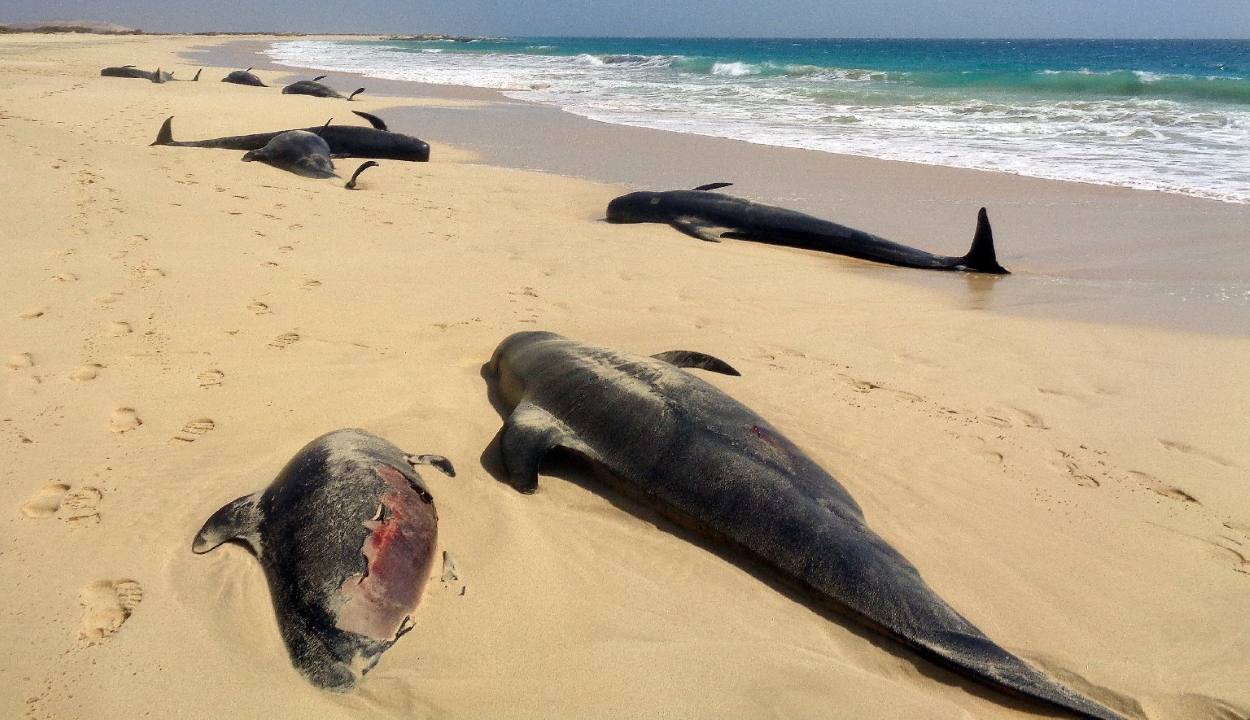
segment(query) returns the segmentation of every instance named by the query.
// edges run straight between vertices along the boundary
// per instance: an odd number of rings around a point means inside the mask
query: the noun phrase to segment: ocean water
[[[1180,193],[1238,203],[1250,203],[1250,40],[880,40],[521,38],[460,43],[447,41],[283,41],[271,46],[266,53],[281,64],[390,79],[495,88],[514,98],[557,106],[569,112],[605,122],[738,139],[763,144]]]

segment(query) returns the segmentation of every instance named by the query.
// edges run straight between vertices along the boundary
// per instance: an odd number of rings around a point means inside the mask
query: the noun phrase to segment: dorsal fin
[[[192,80],[193,81],[198,81],[200,77],[203,68],[199,68],[201,69],[198,69],[195,75]]]
[[[357,89],[349,95],[347,99],[350,101],[357,95],[365,91],[365,88],[362,87]]]
[[[207,553],[222,544],[234,540],[242,540],[256,556],[260,556],[261,550],[258,535],[261,516],[258,504],[263,492],[259,492],[236,499],[219,509],[207,520],[194,539],[192,549],[195,554]]]
[[[254,68],[250,67],[246,69],[245,72],[249,72]]]
[[[175,142],[172,136],[172,122],[173,116],[169,116],[164,122],[158,133],[157,139],[151,144],[152,146],[163,145],[171,145]]]
[[[321,128],[316,131],[315,130],[316,134],[320,136],[323,131],[330,125],[334,118],[330,118]]]
[[[656,354],[651,357],[668,363],[680,368],[692,367],[733,376],[740,376],[740,372],[725,362],[713,356],[695,351],[674,350]]]
[[[322,75],[320,76],[314,77],[312,80],[313,82],[317,82],[329,76],[325,75]]]
[[[734,183],[724,182],[716,182],[703,185],[693,188],[696,191],[708,191],[730,186]]]
[[[361,111],[351,111],[355,114],[369,122],[372,127],[379,130],[387,131],[388,128],[385,122],[380,118],[371,114]]]

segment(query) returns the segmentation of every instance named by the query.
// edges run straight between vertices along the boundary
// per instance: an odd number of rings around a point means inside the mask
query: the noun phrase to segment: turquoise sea
[[[573,113],[606,122],[739,139],[764,144],[1165,191],[1241,203],[1250,203],[1250,40],[967,40],[580,38],[515,38],[473,41],[286,41],[273,44],[267,54],[282,64],[328,71],[349,71],[379,78],[494,88],[516,98],[557,106]]]

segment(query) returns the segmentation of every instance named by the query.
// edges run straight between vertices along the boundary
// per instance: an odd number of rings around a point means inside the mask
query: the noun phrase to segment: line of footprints
[[[143,597],[142,586],[135,579],[97,580],[82,588],[81,595],[83,617],[78,639],[88,646],[99,642],[116,632],[127,620]],[[64,482],[53,482],[43,487],[18,508],[21,515],[32,520],[58,519],[75,528],[91,527],[101,522],[99,506],[103,498],[103,491],[93,486],[74,487]],[[199,418],[187,422],[170,440],[171,445],[189,443],[215,429],[215,422],[208,418]],[[110,428],[116,433],[126,433],[144,424],[133,408],[123,407],[114,411],[110,418]],[[219,386],[224,373],[211,368],[198,375],[202,388]]]

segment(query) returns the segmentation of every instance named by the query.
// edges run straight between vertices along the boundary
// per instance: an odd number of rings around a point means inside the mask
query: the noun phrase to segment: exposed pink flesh
[[[367,561],[367,574],[350,576],[340,587],[345,601],[339,608],[336,625],[339,629],[378,639],[394,639],[406,617],[416,608],[429,577],[433,562],[437,535],[437,516],[434,506],[413,489],[404,475],[390,465],[380,464],[374,470],[391,486],[391,491],[383,494],[379,500],[389,511],[389,518],[364,522],[370,532],[361,549]]]

